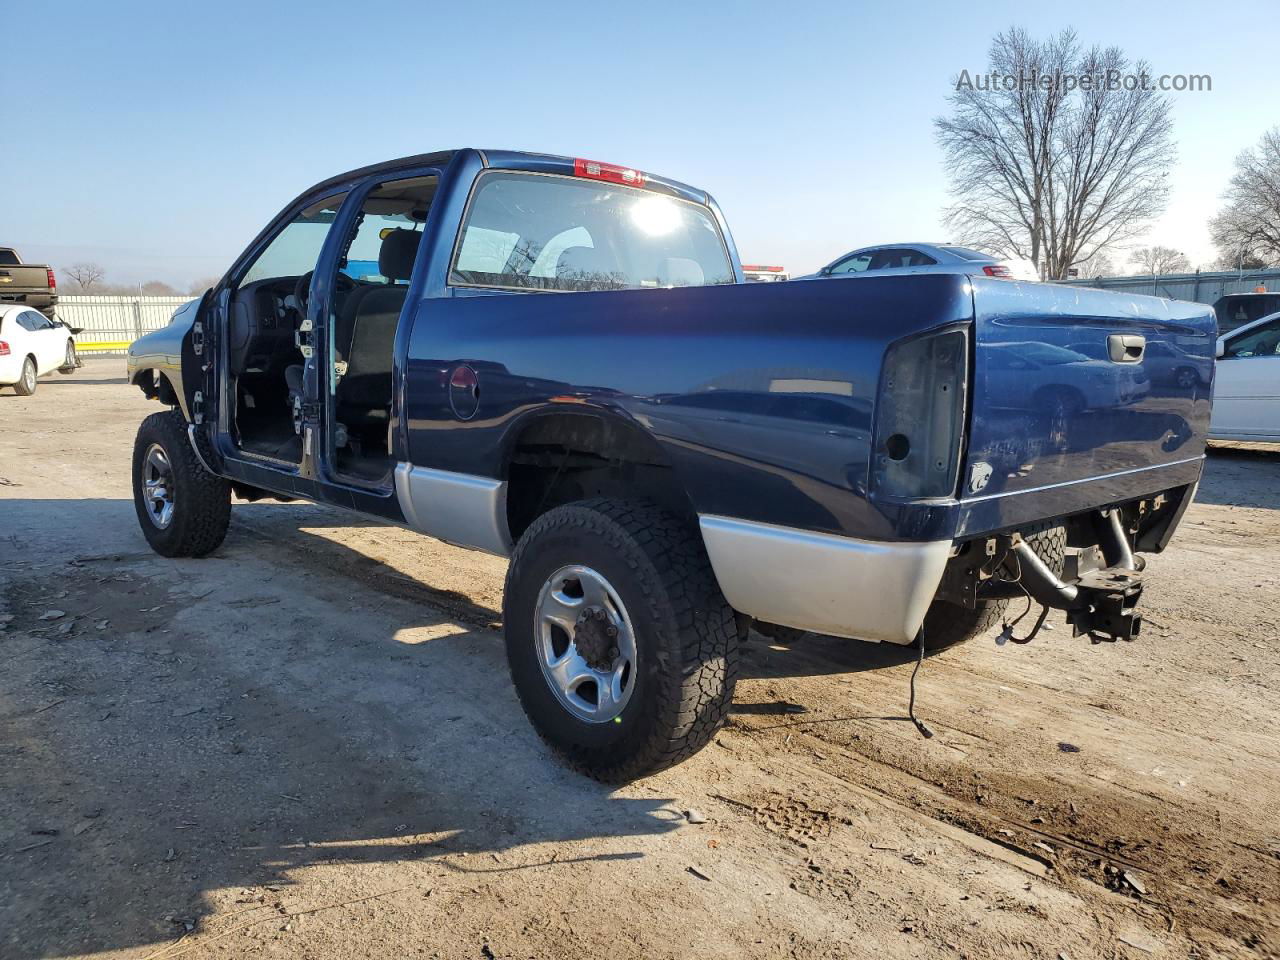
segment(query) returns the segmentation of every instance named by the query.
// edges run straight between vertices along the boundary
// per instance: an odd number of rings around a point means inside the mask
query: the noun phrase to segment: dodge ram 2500
[[[687,758],[713,736],[730,706],[740,647],[751,625],[927,648],[965,640],[999,624],[1011,598],[1065,611],[1077,634],[1107,640],[1137,637],[1144,552],[1164,550],[1201,477],[1212,380],[1215,326],[1209,307],[1065,286],[943,274],[746,285],[721,211],[705,191],[627,167],[544,155],[469,149],[408,157],[348,172],[313,187],[283,209],[204,296],[177,310],[171,325],[132,344],[130,380],[171,408],[142,422],[133,454],[135,505],[144,536],[164,556],[204,556],[226,535],[232,499],[313,499],[510,559],[503,608],[506,649],[517,694],[536,729],[578,768],[607,781],[631,779]],[[1196,376],[1155,379],[1146,372],[1147,349],[1173,347]]]

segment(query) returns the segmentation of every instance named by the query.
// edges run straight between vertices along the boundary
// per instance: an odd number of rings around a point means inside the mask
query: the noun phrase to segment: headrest
[[[388,233],[382,241],[378,259],[379,273],[391,280],[409,280],[423,233],[416,231],[397,228]]]
[[[614,266],[602,252],[593,247],[575,246],[566,249],[558,256],[556,267],[556,277],[570,280],[608,281],[613,280]]]
[[[686,258],[666,258],[660,262],[658,274],[659,283],[663,286],[681,287],[686,286],[702,286],[705,282],[705,273],[697,261]]]

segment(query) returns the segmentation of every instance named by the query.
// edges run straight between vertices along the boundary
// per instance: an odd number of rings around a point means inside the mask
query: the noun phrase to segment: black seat
[[[383,239],[379,255],[379,271],[392,285],[360,286],[348,296],[335,325],[335,347],[338,360],[345,360],[347,367],[339,385],[338,395],[339,419],[345,423],[368,422],[388,417],[392,391],[392,370],[395,334],[408,291],[407,285],[395,285],[395,281],[407,281],[410,277],[422,234],[414,230],[394,229]]]

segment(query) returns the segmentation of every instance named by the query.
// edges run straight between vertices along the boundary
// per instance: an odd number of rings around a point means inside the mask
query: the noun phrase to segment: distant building
[[[789,274],[783,266],[751,265],[742,264],[742,269],[747,282],[772,282],[789,280]]]

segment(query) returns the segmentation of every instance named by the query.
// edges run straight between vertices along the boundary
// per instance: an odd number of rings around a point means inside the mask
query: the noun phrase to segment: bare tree
[[[1086,279],[1096,279],[1101,277],[1114,276],[1118,274],[1112,257],[1104,251],[1097,251],[1088,259],[1075,265],[1079,277]]]
[[[172,296],[178,293],[176,289],[168,284],[160,281],[150,281],[140,285],[139,290],[139,294],[150,296]]]
[[[1210,234],[1219,251],[1221,260],[1230,264],[1232,270],[1246,260],[1266,264],[1280,263],[1280,126],[1267,131],[1255,148],[1242,152],[1235,160],[1236,169],[1224,197],[1226,204],[1210,223]]]
[[[1140,267],[1145,274],[1158,275],[1190,271],[1191,267],[1188,257],[1183,253],[1173,248],[1159,245],[1136,248],[1130,255],[1129,262]]]
[[[99,264],[91,262],[79,262],[64,268],[62,272],[69,277],[81,293],[91,293],[94,289],[105,277],[105,270]]]
[[[951,115],[934,120],[937,136],[946,158],[955,202],[945,212],[946,222],[957,238],[1004,255],[1031,259],[1047,279],[1064,279],[1073,265],[1088,262],[1100,248],[1133,238],[1164,209],[1168,195],[1167,177],[1174,158],[1168,97],[1140,83],[1110,82],[1110,78],[1147,75],[1150,68],[1143,60],[1132,64],[1118,47],[1082,49],[1075,33],[1068,29],[1046,40],[1037,40],[1018,27],[995,37],[989,53],[990,72],[975,79],[962,72],[950,99]]]
[[[1214,270],[1222,271],[1241,270],[1255,270],[1264,268],[1269,265],[1261,258],[1253,254],[1247,253],[1237,248],[1235,251],[1222,253],[1215,259],[1211,265]]]
[[[221,278],[217,276],[211,276],[197,279],[189,286],[187,293],[192,296],[201,296],[209,289],[216,285]]]

